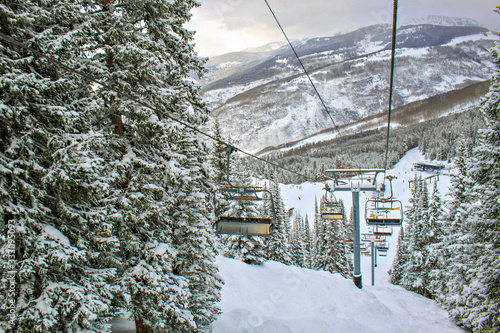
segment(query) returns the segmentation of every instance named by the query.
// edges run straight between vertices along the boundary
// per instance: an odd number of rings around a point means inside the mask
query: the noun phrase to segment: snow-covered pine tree
[[[15,312],[2,307],[2,328],[9,332],[72,332],[84,329],[109,332],[110,328],[106,323],[113,314],[112,299],[116,290],[111,281],[115,274],[117,239],[111,233],[112,226],[106,219],[110,206],[106,201],[109,191],[104,162],[95,152],[108,143],[101,134],[93,130],[89,123],[97,117],[90,98],[91,86],[77,75],[67,72],[37,55],[2,40],[0,44],[0,175],[0,227],[2,231],[0,241],[2,267],[7,268],[0,271],[0,297],[2,304],[8,304]],[[87,21],[80,3],[60,1],[10,1],[0,6],[0,31],[40,52],[55,58],[70,66],[79,66],[84,56],[79,39],[72,37],[78,32],[74,29]]]
[[[215,185],[218,189],[222,184],[226,184],[228,168],[227,161],[227,153],[224,146],[220,143],[225,141],[222,134],[221,130],[220,125],[217,118],[214,123],[213,137],[217,140],[213,142],[212,147],[211,156],[210,160],[213,172],[212,178]]]
[[[445,215],[441,198],[436,182],[430,199],[429,214],[429,225],[430,233],[425,235],[428,239],[428,243],[427,250],[428,256],[425,263],[425,274],[427,278],[425,282],[426,286],[426,292],[431,299],[440,299],[443,292],[444,266],[443,267],[444,261],[441,255],[444,237],[445,219]]]
[[[304,254],[304,268],[311,268],[312,260],[312,239],[308,216],[306,215],[303,222],[303,232]]]
[[[285,264],[289,264],[291,259],[290,257],[288,239],[286,230],[286,226],[289,218],[288,213],[285,209],[278,183],[274,181],[270,181],[270,190],[275,204],[276,215],[274,229],[271,235],[265,239],[266,256],[267,260],[277,261]],[[268,209],[272,209],[269,206]]]
[[[319,232],[320,220],[318,204],[317,197],[315,197],[314,213],[313,228],[311,237],[312,237],[311,261],[311,268],[315,268],[315,261],[318,245],[319,239],[318,241]]]
[[[416,212],[421,183],[416,174],[411,191],[412,195],[409,200],[410,207],[406,207],[405,214],[404,224],[400,231],[396,253],[394,257],[392,266],[389,272],[391,276],[391,283],[398,285],[402,285],[403,281],[403,277],[405,274],[407,269],[410,256],[409,247],[409,236],[411,233],[417,217]]]
[[[427,256],[426,247],[428,244],[426,240],[426,235],[430,232],[428,224],[429,218],[429,198],[427,185],[422,181],[421,176],[418,181],[420,185],[420,190],[416,199],[416,206],[413,214],[415,218],[412,222],[412,227],[408,229],[408,246],[409,256],[407,265],[403,275],[401,284],[405,289],[417,292],[426,296],[426,278],[423,274],[425,264]]]
[[[132,299],[119,305],[128,309],[135,320],[137,332],[164,331],[199,331],[212,322],[219,311],[218,305],[221,284],[215,264],[215,248],[210,224],[208,170],[208,147],[198,139],[194,130],[177,123],[172,117],[196,127],[202,125],[207,120],[207,111],[198,93],[198,89],[189,78],[190,72],[203,73],[203,61],[196,57],[193,48],[193,33],[184,27],[190,16],[190,10],[199,3],[190,0],[168,1],[152,1],[148,0],[128,1],[102,0],[102,2],[87,2],[85,13],[90,22],[81,27],[80,33],[92,62],[82,64],[84,70],[96,76],[104,83],[126,93],[137,96],[155,109],[139,105],[102,86],[96,86],[94,92],[95,104],[100,107],[103,117],[102,129],[108,135],[109,145],[106,157],[110,185],[114,192],[111,202],[115,205],[116,212],[110,216],[117,237],[121,243],[120,253],[122,260],[117,281],[121,285],[123,295],[129,294]]]
[[[395,255],[393,261],[392,265],[389,271],[390,279],[390,283],[397,285],[401,285],[402,278],[404,271],[405,266],[408,261],[407,244],[407,239],[405,236],[404,228],[402,227],[399,232],[397,246]]]
[[[409,242],[408,246],[410,250],[408,266],[403,277],[403,286],[409,290],[411,290],[429,298],[434,298],[441,282],[441,277],[438,273],[438,268],[439,248],[442,238],[442,228],[441,224],[442,210],[440,196],[438,192],[436,183],[429,203],[427,186],[424,182],[420,182],[422,189],[419,199],[418,209],[422,211],[420,220],[414,222],[414,226],[412,232],[409,236]]]
[[[348,232],[345,228],[346,222],[342,220],[322,219],[320,218],[319,232],[317,242],[317,250],[314,259],[314,268],[318,270],[324,270],[333,273],[339,273],[345,277],[349,277],[352,273],[352,260],[348,243],[347,245]],[[320,211],[322,211],[324,203],[328,199],[326,194],[320,198]]]
[[[342,240],[340,245],[341,249],[340,264],[341,270],[339,273],[343,276],[347,278],[351,278],[353,273],[353,259],[350,243],[353,239],[353,231],[352,233],[353,225],[349,220],[347,216],[345,206],[343,200],[340,200],[344,214],[341,224]]]
[[[478,145],[474,148],[469,171],[473,183],[472,190],[474,201],[467,220],[471,230],[474,254],[468,274],[466,285],[461,292],[465,302],[457,309],[460,315],[459,322],[470,330],[481,332],[500,332],[500,208],[498,202],[500,195],[500,49],[498,42],[492,50],[493,60],[496,66],[496,70],[491,81],[490,90],[482,101],[481,108],[486,124],[486,128],[480,131]],[[495,9],[500,13],[500,6]]]
[[[298,211],[294,217],[291,231],[290,240],[290,247],[291,263],[298,267],[305,267],[306,252],[305,247],[305,240],[304,219]]]
[[[445,203],[447,211],[443,219],[443,238],[442,242],[439,246],[442,270],[435,275],[443,273],[442,291],[438,299],[450,313],[453,318],[460,318],[460,309],[465,302],[461,292],[467,279],[468,271],[471,264],[470,260],[473,256],[473,248],[470,227],[466,222],[470,210],[472,182],[469,176],[468,163],[470,159],[470,152],[465,141],[461,141],[454,163],[459,173],[452,175],[449,197],[451,198]]]

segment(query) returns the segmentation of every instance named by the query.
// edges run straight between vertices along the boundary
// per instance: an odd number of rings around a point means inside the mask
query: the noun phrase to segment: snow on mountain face
[[[217,118],[225,135],[230,136],[238,147],[255,152],[265,147],[300,139],[327,128],[335,127],[288,45],[262,51],[234,53],[214,58],[208,63],[210,71],[202,89],[203,97],[211,110],[212,119]],[[344,35],[294,42],[294,46],[323,99],[336,125],[346,124],[387,110],[390,55],[391,27],[387,25],[378,25],[361,29]],[[488,50],[493,44],[494,34],[486,29],[458,22],[455,26],[423,24],[401,26],[398,30],[393,107],[397,107],[489,79],[492,73],[492,65]]]

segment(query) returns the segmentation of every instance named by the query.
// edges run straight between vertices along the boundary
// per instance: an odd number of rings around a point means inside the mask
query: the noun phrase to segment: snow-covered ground
[[[363,289],[357,289],[351,280],[345,279],[341,275],[289,266],[274,262],[268,262],[261,266],[248,265],[239,261],[218,256],[217,261],[221,275],[225,281],[220,305],[223,312],[213,326],[213,331],[217,333],[258,332],[280,333],[291,332],[366,332],[463,332],[449,320],[446,313],[433,301],[389,283],[388,271],[391,265],[397,243],[397,238],[400,228],[394,228],[393,236],[388,237],[390,248],[387,257],[378,257],[378,264],[375,270],[375,285],[371,287],[371,257],[362,256],[361,268],[363,279]],[[294,214],[308,215],[311,224],[313,220],[315,196],[319,199],[323,191],[323,183],[305,183],[301,185],[281,185],[282,196],[287,208],[294,208]],[[393,182],[395,193],[406,207],[411,194],[408,182],[414,179],[413,163],[425,160],[417,148],[408,152],[398,164],[387,173],[398,177]],[[114,332],[133,332],[133,323],[119,320],[115,322]],[[442,195],[448,192],[450,181],[449,176],[441,175],[437,185]],[[339,192],[335,197],[343,199],[348,212],[351,206],[351,192]],[[364,208],[364,203],[369,193],[361,193],[360,204]],[[361,233],[368,232],[370,228],[361,222]],[[361,218],[364,222],[364,212],[362,208]],[[421,173],[425,178],[431,174]]]

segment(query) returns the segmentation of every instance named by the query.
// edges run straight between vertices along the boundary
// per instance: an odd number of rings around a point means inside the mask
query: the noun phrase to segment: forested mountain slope
[[[322,130],[335,127],[310,84],[296,58],[288,45],[274,45],[268,51],[233,53],[211,59],[208,64],[209,71],[202,90],[203,98],[210,106],[212,119],[218,119],[225,135],[231,136],[239,147],[253,151],[300,139]],[[387,25],[376,25],[338,36],[315,38],[295,43],[295,48],[327,106],[336,126],[346,124],[387,111],[391,28]],[[435,24],[418,24],[402,26],[398,29],[394,95],[394,108],[422,100],[490,79],[493,68],[488,50],[492,47],[494,35],[487,29],[475,26],[453,26]]]

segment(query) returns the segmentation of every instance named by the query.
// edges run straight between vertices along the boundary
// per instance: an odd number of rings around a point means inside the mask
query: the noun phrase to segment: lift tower
[[[359,193],[361,191],[379,191],[376,180],[378,174],[386,172],[384,169],[330,169],[325,171],[325,175],[329,177],[333,182],[332,191],[350,191],[352,194],[353,216],[353,241],[354,263],[353,282],[358,288],[362,288],[362,278],[360,260],[360,216]]]

